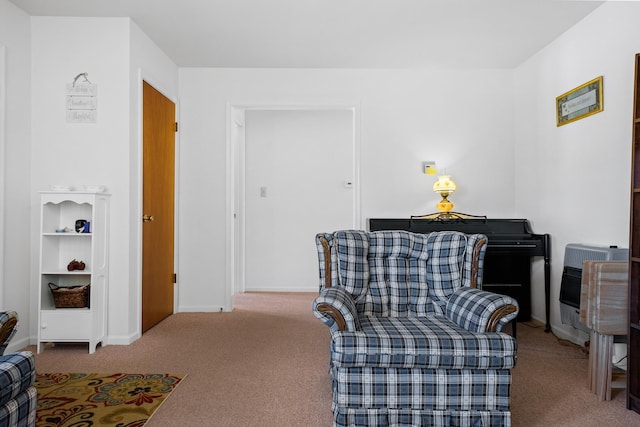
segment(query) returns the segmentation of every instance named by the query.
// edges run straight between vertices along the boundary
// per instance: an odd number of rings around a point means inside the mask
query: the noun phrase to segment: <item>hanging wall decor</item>
[[[66,85],[66,123],[96,123],[97,119],[97,85],[90,82],[88,78],[88,72],[77,74],[72,83]],[[81,77],[83,80],[78,82]]]
[[[600,76],[557,97],[556,100],[557,126],[561,126],[594,114],[603,111],[604,106],[603,101],[603,77]]]

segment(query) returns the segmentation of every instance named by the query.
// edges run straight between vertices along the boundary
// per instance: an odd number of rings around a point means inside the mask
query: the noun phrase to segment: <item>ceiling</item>
[[[557,0],[9,0],[33,16],[130,17],[178,66],[185,67],[384,68],[513,68],[538,51],[603,3],[599,1]]]

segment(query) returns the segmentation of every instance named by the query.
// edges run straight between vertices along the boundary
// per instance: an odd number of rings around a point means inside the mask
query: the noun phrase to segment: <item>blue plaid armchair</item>
[[[484,235],[469,235],[452,231],[417,234],[404,231],[385,231],[371,232],[349,230],[316,235],[320,272],[320,292],[313,304],[314,314],[331,328],[330,369],[333,392],[334,426],[510,426],[510,401],[511,369],[516,363],[516,340],[501,331],[502,327],[515,318],[518,311],[517,302],[512,298],[481,290],[482,268],[487,239]]]
[[[35,426],[37,401],[37,392],[33,384],[36,378],[35,360],[32,352],[24,351],[7,355],[3,355],[8,343],[17,331],[18,318],[16,312],[12,311],[0,312],[0,426],[13,427],[24,427]]]

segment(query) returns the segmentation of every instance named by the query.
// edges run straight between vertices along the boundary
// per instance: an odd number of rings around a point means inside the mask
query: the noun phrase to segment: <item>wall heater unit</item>
[[[572,326],[587,333],[591,333],[589,329],[581,323],[579,314],[580,306],[581,282],[583,263],[585,261],[627,261],[629,254],[628,249],[620,248],[613,246],[607,247],[582,244],[568,244],[565,249],[564,265],[561,283],[560,298],[561,322]]]

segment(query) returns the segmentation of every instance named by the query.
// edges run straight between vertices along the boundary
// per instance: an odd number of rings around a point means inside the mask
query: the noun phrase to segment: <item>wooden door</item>
[[[146,331],[173,313],[174,301],[174,217],[175,163],[175,104],[144,81],[143,96],[143,207],[142,290],[142,332]]]

